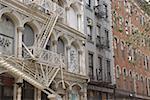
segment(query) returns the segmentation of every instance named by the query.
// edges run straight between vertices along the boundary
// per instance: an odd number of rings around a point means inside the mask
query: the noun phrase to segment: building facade
[[[85,41],[86,37],[83,33],[84,29],[83,22],[84,17],[83,8],[83,0],[20,0],[1,0],[0,3],[0,52],[1,52],[0,57],[0,100],[57,100],[76,100],[87,100],[86,90],[88,77],[86,76],[85,55]]]
[[[109,0],[85,0],[84,13],[84,31],[87,36],[86,47],[86,61],[87,73],[90,79],[89,78],[88,87],[88,92],[87,94],[88,100],[109,100],[113,98],[113,85],[115,82],[113,72],[114,74],[113,65],[114,64],[113,57],[113,53],[112,44],[113,46],[112,39],[112,30],[111,25],[112,21],[111,16],[111,1]]]
[[[123,100],[121,99],[128,100],[149,100],[150,98],[149,96],[150,82],[149,78],[150,76],[149,72],[150,64],[150,17],[141,9],[136,0],[112,0],[112,12],[113,28],[114,44],[113,48],[114,48],[115,68],[115,75],[116,81],[115,96],[116,100]]]

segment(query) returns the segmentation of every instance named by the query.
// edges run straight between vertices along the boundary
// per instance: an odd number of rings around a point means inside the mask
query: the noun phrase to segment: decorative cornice
[[[56,26],[62,27],[62,28],[70,31],[76,34],[77,35],[78,35],[85,39],[86,37],[87,36],[83,33],[65,24],[61,23],[56,23]]]

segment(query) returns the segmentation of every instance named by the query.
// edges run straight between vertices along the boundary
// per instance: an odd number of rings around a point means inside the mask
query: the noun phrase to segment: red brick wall
[[[137,73],[138,73],[140,79],[136,80],[136,86],[137,94],[142,94],[146,95],[147,93],[147,91],[146,86],[147,86],[145,78],[148,77],[150,77],[150,60],[149,63],[149,70],[147,70],[144,68],[143,57],[138,57],[138,59],[140,59],[133,63],[135,64],[129,62],[128,57],[128,51],[129,49],[126,43],[131,33],[132,28],[131,25],[129,25],[128,30],[129,34],[126,34],[125,31],[126,29],[125,24],[125,19],[128,20],[132,19],[131,20],[131,24],[135,27],[141,32],[143,32],[145,26],[141,25],[140,22],[140,15],[143,15],[146,20],[150,19],[150,17],[146,16],[140,8],[132,2],[132,4],[130,1],[130,3],[134,9],[133,13],[132,14],[126,11],[126,7],[128,7],[124,5],[124,1],[126,0],[112,0],[112,14],[114,14],[114,11],[116,11],[116,18],[115,15],[113,15],[112,19],[113,19],[113,34],[115,38],[116,36],[118,40],[117,47],[118,48],[114,48],[115,64],[115,72],[117,72],[116,67],[116,65],[119,65],[121,70],[121,74],[120,74],[118,79],[116,76],[116,81],[117,89],[119,89],[127,91],[133,91],[134,85],[134,79],[130,76],[129,75],[129,70],[132,70],[132,74]],[[150,50],[148,47],[140,46],[136,46],[134,47],[142,53],[140,54],[143,54],[150,57]],[[123,54],[121,48],[121,41],[124,41],[125,46],[124,47],[124,57],[122,56]],[[124,78],[123,72],[123,68],[126,68],[127,72],[127,76],[125,77]],[[119,16],[122,16],[123,20],[122,24],[119,24]],[[144,79],[142,83],[141,79],[140,75],[142,75]],[[123,30],[123,32],[119,30],[121,28],[119,28],[120,26]],[[150,32],[148,32],[146,33],[150,35]],[[115,21],[114,21],[115,19],[117,20]],[[146,22],[148,22],[147,20]],[[115,23],[117,24],[114,24]]]

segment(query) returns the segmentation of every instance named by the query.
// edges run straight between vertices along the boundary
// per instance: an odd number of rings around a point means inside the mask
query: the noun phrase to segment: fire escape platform
[[[6,6],[12,7],[12,11],[14,9],[18,11],[23,12],[33,19],[38,20],[35,18],[38,18],[37,15],[41,18],[40,20],[44,22],[39,34],[35,40],[35,43],[32,48],[27,47],[23,42],[22,45],[22,49],[23,57],[19,58],[7,55],[0,55],[0,63],[1,67],[5,69],[9,72],[23,79],[50,96],[52,94],[57,95],[56,92],[49,88],[49,87],[54,79],[57,75],[59,71],[61,72],[62,82],[63,80],[63,66],[65,66],[63,62],[62,57],[58,54],[44,49],[50,37],[54,27],[57,21],[58,17],[62,15],[64,11],[64,9],[55,3],[50,0],[5,0],[1,0],[0,3]]]

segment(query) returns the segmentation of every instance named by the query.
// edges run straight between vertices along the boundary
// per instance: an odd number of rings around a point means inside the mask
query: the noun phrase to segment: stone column
[[[37,95],[37,100],[41,100],[41,92],[38,88]]]
[[[65,69],[68,69],[69,65],[70,53],[69,55],[71,47],[72,46],[66,46],[66,52],[67,50],[66,58],[66,62],[67,68]]]
[[[22,88],[23,80],[20,78],[19,77],[16,83],[18,85],[17,88],[17,100],[21,100],[22,92]]]
[[[18,85],[14,84],[14,91],[13,96],[13,100],[16,100],[16,95],[17,97],[16,93],[17,95],[17,86]]]
[[[87,100],[87,83],[84,83],[82,92],[83,96],[83,100]]]
[[[18,87],[17,92],[17,100],[21,100],[22,90],[22,88],[20,87]]]
[[[22,27],[18,27],[17,30],[18,39],[17,52],[17,56],[20,58],[22,58],[22,31],[25,29]]]
[[[41,90],[40,90],[36,88],[34,88],[34,100],[41,100]]]
[[[83,51],[81,50],[78,51],[78,55],[79,63],[78,61],[79,66],[78,64],[79,68],[80,73],[79,71],[79,73],[83,75],[83,74],[82,61],[82,55]]]

